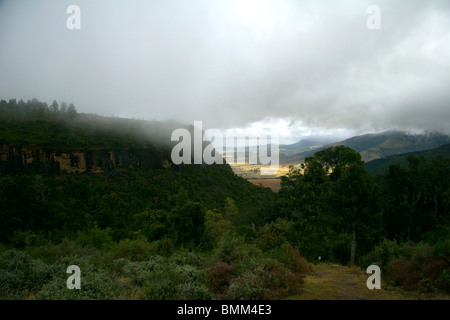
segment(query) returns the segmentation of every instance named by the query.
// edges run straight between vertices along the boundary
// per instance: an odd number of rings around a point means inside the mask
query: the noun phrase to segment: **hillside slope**
[[[450,158],[450,144],[447,144],[440,147],[432,149],[414,152],[400,154],[384,157],[370,161],[365,164],[365,167],[370,173],[374,174],[383,172],[388,169],[392,165],[400,165],[405,166],[408,164],[407,160],[410,155],[413,155],[417,157],[424,157],[427,161],[432,160],[439,156]]]
[[[431,149],[450,143],[450,137],[444,134],[436,133],[412,134],[400,131],[386,131],[380,133],[366,134],[350,138],[343,141],[333,143],[325,145],[305,151],[303,145],[299,148],[284,148],[290,152],[280,152],[280,163],[297,163],[312,155],[316,152],[331,146],[343,145],[353,149],[361,154],[363,160],[367,162],[384,157],[394,155]]]
[[[89,114],[72,114],[69,118],[67,112],[51,111],[36,100],[20,105],[2,102],[0,107],[0,211],[3,223],[0,229],[0,241],[7,243],[17,238],[16,234],[24,231],[39,234],[47,234],[53,239],[59,239],[96,226],[102,229],[110,229],[115,240],[131,237],[148,229],[146,236],[149,240],[158,239],[167,234],[169,226],[159,227],[162,221],[189,202],[198,203],[203,211],[214,210],[222,211],[230,199],[237,212],[242,212],[237,219],[241,228],[251,230],[251,223],[257,226],[265,223],[265,212],[270,212],[272,192],[268,189],[259,187],[235,175],[228,164],[204,165],[176,165],[170,162],[172,146],[178,142],[170,142],[171,132],[176,128],[183,128],[181,124],[174,123],[103,117]],[[146,215],[155,219],[155,225],[145,227],[140,220]],[[191,127],[183,126],[189,131]]]

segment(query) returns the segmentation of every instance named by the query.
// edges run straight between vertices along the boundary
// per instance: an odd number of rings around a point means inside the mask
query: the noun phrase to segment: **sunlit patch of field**
[[[281,182],[280,178],[288,174],[290,169],[291,165],[279,165],[276,174],[270,175],[261,175],[261,168],[270,168],[270,165],[244,164],[230,164],[233,171],[236,175],[240,176],[245,179],[258,186],[269,187],[275,192],[279,191],[281,186],[280,183]],[[300,165],[295,165],[296,167]]]
[[[247,179],[272,179],[281,177],[286,175],[289,171],[289,165],[279,165],[276,174],[272,175],[261,175],[260,171],[262,167],[263,168],[270,168],[270,165],[245,164],[230,164],[231,167],[235,174]]]

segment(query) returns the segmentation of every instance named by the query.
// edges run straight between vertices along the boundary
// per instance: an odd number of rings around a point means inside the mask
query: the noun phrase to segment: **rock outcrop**
[[[70,173],[95,172],[93,173],[108,172],[114,168],[140,168],[144,169],[167,168],[171,166],[170,159],[170,155],[168,152],[158,151],[152,148],[132,149],[124,149],[108,150],[104,149],[84,150],[46,150],[42,147],[31,145],[24,146],[20,145],[0,145],[0,173],[7,173],[23,171],[51,176],[56,176],[62,171]]]

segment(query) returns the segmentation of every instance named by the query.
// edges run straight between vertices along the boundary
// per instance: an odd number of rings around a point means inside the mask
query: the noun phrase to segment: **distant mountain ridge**
[[[305,158],[311,156],[316,152],[331,146],[343,145],[353,149],[361,154],[363,160],[367,162],[389,156],[437,148],[446,144],[450,143],[450,136],[440,133],[432,133],[414,134],[401,131],[391,130],[386,132],[365,134],[349,138],[343,141],[333,143],[315,147],[310,147],[307,151],[305,142],[301,143],[303,140],[295,144],[280,147],[280,163],[284,164],[297,163],[304,161]]]

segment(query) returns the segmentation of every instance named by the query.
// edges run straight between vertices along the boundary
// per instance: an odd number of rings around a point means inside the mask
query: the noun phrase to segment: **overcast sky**
[[[159,120],[174,119],[190,125],[195,120],[203,121],[203,128],[259,128],[263,126],[278,130],[282,137],[290,137],[293,142],[313,134],[340,136],[391,129],[426,130],[449,130],[450,116],[450,1],[378,0],[277,1],[263,0],[208,0],[102,1],[62,0],[0,1],[0,98],[37,99],[50,103],[54,100],[74,103],[79,112]],[[79,5],[81,29],[68,30],[66,21],[71,15],[65,11],[72,4]],[[380,7],[380,29],[368,29],[367,22],[375,13],[366,11],[371,4]]]

